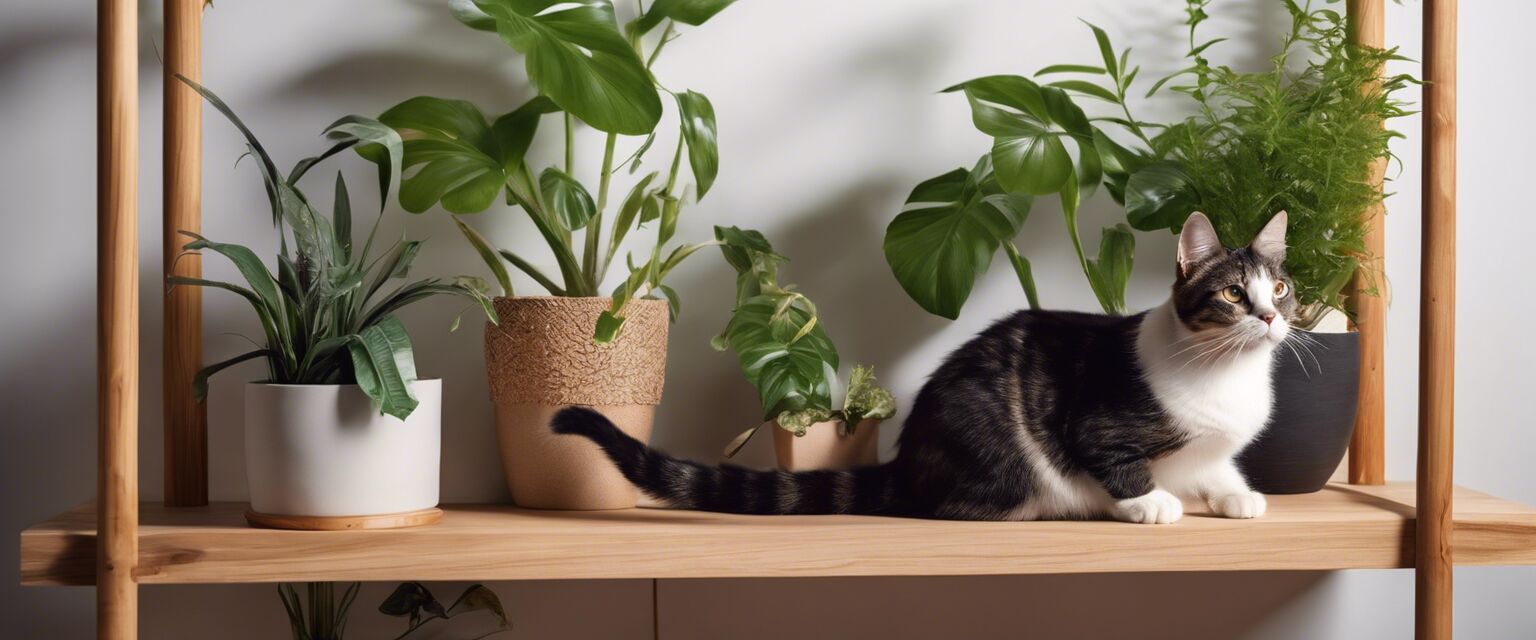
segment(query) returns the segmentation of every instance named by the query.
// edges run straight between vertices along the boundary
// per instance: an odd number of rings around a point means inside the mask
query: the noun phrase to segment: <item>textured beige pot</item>
[[[775,451],[778,465],[781,469],[789,471],[802,471],[826,469],[844,469],[878,464],[878,420],[865,420],[860,422],[852,434],[847,436],[838,435],[838,423],[830,421],[816,423],[809,427],[804,436],[797,436],[773,423],[766,425],[773,433]]]
[[[655,406],[660,402],[664,382],[668,326],[667,302],[656,300],[634,300],[627,306],[625,327],[612,343],[598,345],[591,340],[596,319],[611,304],[608,298],[504,297],[493,300],[501,323],[487,326],[485,336],[488,379],[496,417],[498,441],[505,474],[514,502],[520,506],[544,509],[591,510],[633,508],[638,493],[597,446],[582,437],[555,435],[549,427],[551,417],[562,408],[573,405],[591,406],[610,418],[623,431],[644,442],[649,439]]]

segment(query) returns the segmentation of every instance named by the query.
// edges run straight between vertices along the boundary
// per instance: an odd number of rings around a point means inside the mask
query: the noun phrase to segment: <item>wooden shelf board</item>
[[[313,532],[254,529],[245,525],[242,503],[217,503],[207,507],[169,508],[154,503],[141,506],[139,583],[224,583],[327,580],[479,580],[961,575],[1168,571],[1317,570],[1412,567],[1414,485],[1392,482],[1383,486],[1332,485],[1315,495],[1271,496],[1269,514],[1257,520],[1230,520],[1210,516],[1202,506],[1189,505],[1191,513],[1175,525],[1136,525],[1113,522],[957,522],[854,516],[742,516],[650,509],[601,512],[546,512],[495,505],[447,505],[441,524],[411,529]],[[1458,487],[1455,494],[1455,559],[1458,564],[1536,564],[1536,509]],[[87,504],[21,532],[21,581],[28,585],[89,585],[94,577],[95,537],[94,508]]]

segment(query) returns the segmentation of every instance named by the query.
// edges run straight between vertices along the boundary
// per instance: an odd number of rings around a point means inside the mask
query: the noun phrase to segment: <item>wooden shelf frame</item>
[[[1133,537],[1118,523],[937,523],[863,518],[762,519],[661,512],[594,515],[537,514],[493,507],[456,508],[439,528],[390,532],[270,532],[245,529],[228,518],[229,505],[183,507],[185,511],[138,503],[138,406],[137,125],[138,12],[134,0],[98,0],[98,502],[24,532],[22,560],[28,583],[80,582],[89,574],[97,588],[99,638],[121,640],[137,636],[137,583],[208,580],[218,576],[195,573],[215,565],[225,539],[255,542],[252,554],[271,545],[311,562],[250,579],[465,578],[476,574],[437,574],[426,565],[388,574],[342,565],[345,550],[422,539],[462,552],[464,540],[487,544],[504,554],[486,566],[523,566],[486,576],[585,577],[572,562],[538,565],[540,547],[521,546],[512,530],[532,536],[553,530],[575,535],[589,528],[614,538],[583,540],[636,550],[610,558],[613,577],[783,574],[747,568],[765,551],[787,566],[812,566],[805,575],[928,574],[930,565],[860,564],[855,551],[787,534],[882,536],[908,531],[987,535],[998,540],[949,570],[993,566],[1006,573],[1271,568],[1260,552],[1296,558],[1295,568],[1339,569],[1360,566],[1416,567],[1416,630],[1420,640],[1451,638],[1451,567],[1454,562],[1536,563],[1528,543],[1532,517],[1526,508],[1452,488],[1454,378],[1456,0],[1424,0],[1424,185],[1420,362],[1419,455],[1416,484],[1381,485],[1384,466],[1382,368],[1385,300],[1360,298],[1358,330],[1362,333],[1361,405],[1351,449],[1350,487],[1335,486],[1315,497],[1276,497],[1274,515],[1251,523],[1194,518],[1170,528],[1137,529]],[[168,257],[177,253],[176,230],[199,228],[201,105],[193,94],[169,79],[171,72],[199,77],[201,0],[166,0],[165,248]],[[206,415],[185,389],[201,353],[200,296],[185,286],[167,298],[165,335],[166,499],[170,505],[201,505],[206,499]],[[1053,562],[1027,554],[1041,540],[1096,540],[1134,546],[1141,555],[1162,553],[1166,561],[1137,565],[1126,555],[1080,553]],[[1242,561],[1226,567],[1204,565],[1177,551],[1190,530],[1224,541]],[[1383,32],[1383,0],[1349,0],[1353,38],[1379,47]],[[717,566],[709,571],[659,564],[656,559],[675,538],[693,542],[694,566]],[[1335,512],[1333,526],[1323,527],[1327,503],[1348,491],[1369,498]],[[1378,209],[1366,244],[1379,271],[1383,232]],[[166,261],[165,268],[186,275],[200,269],[195,260]],[[830,547],[846,552],[817,569],[813,557]],[[716,552],[743,556],[734,560],[717,559]]]
[[[960,522],[857,516],[749,516],[651,509],[598,512],[550,512],[495,505],[449,505],[440,524],[418,528],[321,532],[256,529],[245,525],[240,502],[190,509],[144,504],[139,541],[141,558],[134,578],[142,584],[192,584],[335,580],[460,580],[730,578],[1039,574],[1104,572],[1381,569],[1414,567],[1414,484],[1401,482],[1369,486],[1333,485],[1315,494],[1272,496],[1270,514],[1250,521],[1212,517],[1203,505],[1189,504],[1190,515],[1172,526],[1150,526],[1111,522]],[[1456,557],[1459,564],[1536,564],[1536,509],[1457,488]],[[89,584],[93,578],[95,521],[91,507],[85,505],[22,533],[22,582],[39,585]]]

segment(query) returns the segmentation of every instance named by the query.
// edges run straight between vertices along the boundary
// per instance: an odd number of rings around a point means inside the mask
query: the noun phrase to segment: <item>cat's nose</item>
[[[1268,325],[1272,324],[1273,321],[1276,315],[1275,313],[1262,313],[1257,316]]]

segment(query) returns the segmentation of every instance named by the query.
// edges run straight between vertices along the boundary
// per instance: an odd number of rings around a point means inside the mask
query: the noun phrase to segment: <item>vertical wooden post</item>
[[[98,637],[104,640],[129,640],[137,636],[137,588],[133,574],[137,564],[138,502],[137,479],[138,310],[137,219],[137,3],[132,0],[98,0],[98,329],[97,333],[98,417],[98,504],[97,595]]]
[[[177,257],[186,239],[178,231],[200,232],[201,160],[201,97],[174,76],[178,74],[200,81],[201,28],[200,22],[203,0],[166,0],[164,7],[165,24],[163,178],[164,208],[162,236],[165,276],[201,277],[200,257],[192,255]],[[199,506],[208,504],[206,405],[193,397],[193,378],[202,364],[201,287],[182,286],[171,289],[164,298],[163,353],[164,463],[164,496],[167,506]]]
[[[1349,287],[1349,298],[1360,343],[1360,373],[1355,425],[1350,445],[1348,477],[1351,484],[1381,485],[1385,483],[1385,409],[1384,362],[1386,298],[1383,258],[1385,239],[1384,205],[1378,203],[1365,212],[1367,231],[1365,239],[1366,257],[1358,269]],[[1384,0],[1349,0],[1348,15],[1352,41],[1360,45],[1376,48],[1384,47]],[[1371,165],[1368,178],[1377,190],[1381,191],[1387,160],[1382,157]],[[1377,85],[1364,88],[1369,92],[1379,89]]]
[[[1416,636],[1421,640],[1449,640],[1452,628],[1452,483],[1454,392],[1456,201],[1456,0],[1424,0],[1424,42],[1425,76],[1423,123],[1424,143],[1419,395],[1416,543]]]

